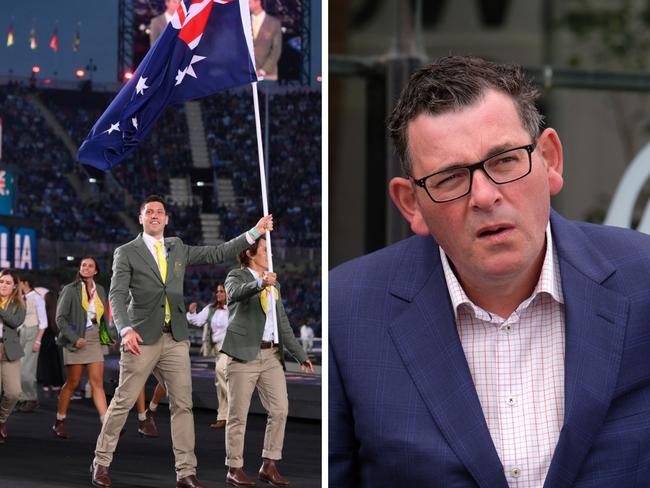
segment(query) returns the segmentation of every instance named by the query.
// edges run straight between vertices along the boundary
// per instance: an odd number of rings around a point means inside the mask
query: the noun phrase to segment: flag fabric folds
[[[49,46],[53,51],[57,52],[58,50],[58,29],[59,28],[55,27],[52,35],[50,41]]]
[[[80,48],[80,44],[81,42],[79,29],[77,27],[77,29],[74,36],[72,46],[74,52],[78,52]]]
[[[11,47],[14,43],[14,31],[13,24],[10,24],[8,29],[6,45],[7,47]]]
[[[171,21],[145,57],[131,79],[127,82],[95,124],[79,148],[78,158],[81,162],[106,171],[121,162],[132,153],[153,127],[156,121],[168,105],[202,97],[236,86],[256,82],[248,0],[183,0]]]
[[[32,26],[30,33],[29,39],[30,49],[34,50],[37,49],[37,43],[36,30],[35,26]]]
[[[49,46],[53,51],[57,52],[58,50],[58,28],[55,26],[52,36],[50,40]]]

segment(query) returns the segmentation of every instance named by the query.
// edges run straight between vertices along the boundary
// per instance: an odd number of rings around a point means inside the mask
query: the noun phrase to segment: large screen
[[[305,56],[309,55],[305,47],[309,44],[303,36],[309,36],[310,32],[303,32],[309,23],[304,21],[304,16],[306,15],[305,6],[310,0],[264,0],[264,7],[267,13],[279,19],[282,25],[283,35],[283,44],[282,55],[278,63],[279,81],[287,81],[300,80],[302,73]],[[133,54],[134,70],[138,66],[150,48],[149,27],[152,18],[157,16],[165,11],[165,0],[134,0],[134,15]]]
[[[1,165],[0,166],[0,216],[12,216],[14,213],[14,175],[12,171]]]

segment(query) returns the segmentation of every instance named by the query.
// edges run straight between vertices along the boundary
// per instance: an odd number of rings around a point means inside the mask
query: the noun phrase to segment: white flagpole
[[[262,142],[262,137],[259,106],[257,82],[252,83],[256,130],[259,163],[260,171],[263,211],[264,216],[269,215],[266,182],[266,175],[264,161],[264,154]],[[279,341],[275,302],[275,295],[270,293],[269,301],[272,313],[272,318],[274,326],[274,342],[278,343]],[[273,268],[270,231],[266,231],[265,235],[269,272],[273,272]],[[268,97],[268,92],[266,96]]]

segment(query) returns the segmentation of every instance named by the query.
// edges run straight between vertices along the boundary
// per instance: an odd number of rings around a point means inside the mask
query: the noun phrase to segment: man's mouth
[[[508,230],[512,229],[512,226],[507,224],[498,224],[496,225],[483,227],[477,232],[477,236],[480,238],[488,237],[500,234]]]

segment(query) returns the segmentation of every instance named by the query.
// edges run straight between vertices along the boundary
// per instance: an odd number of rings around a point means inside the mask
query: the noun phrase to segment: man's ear
[[[415,194],[416,189],[408,179],[400,177],[394,177],[389,183],[389,193],[394,203],[404,218],[408,221],[413,232],[418,235],[425,236],[430,234]]]
[[[563,155],[562,144],[556,131],[551,128],[546,128],[538,139],[537,149],[545,162],[548,180],[549,190],[550,195],[553,196],[559,193],[563,186]]]

